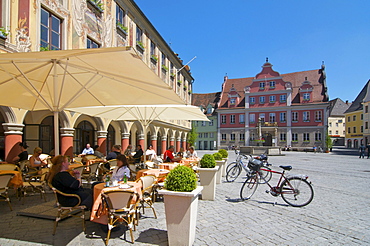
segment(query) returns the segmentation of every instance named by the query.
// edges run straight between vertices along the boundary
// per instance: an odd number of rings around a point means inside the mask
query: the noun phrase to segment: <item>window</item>
[[[316,132],[315,135],[315,141],[321,141],[322,140],[322,136],[320,132]]]
[[[235,134],[230,134],[230,139],[231,141],[235,141]]]
[[[298,142],[298,133],[292,133],[292,141],[297,142]]]
[[[303,121],[305,122],[309,122],[310,120],[310,116],[309,111],[304,111],[303,114]]]
[[[337,136],[339,133],[339,131],[337,129],[335,133]]]
[[[265,122],[265,114],[264,113],[260,113],[259,116],[259,120],[260,118],[261,123]]]
[[[239,137],[240,141],[244,141],[245,139],[245,134],[244,133],[240,133]]]
[[[303,141],[305,142],[309,142],[310,141],[310,137],[309,133],[303,133]]]
[[[365,129],[368,129],[368,122],[365,122]]]
[[[255,104],[255,97],[250,97],[249,100],[250,104]]]
[[[62,41],[61,35],[62,25],[62,20],[53,14],[42,8],[41,9],[41,22],[40,26],[41,30],[40,46],[46,48],[50,50],[60,50],[62,49],[61,45]]]
[[[368,113],[368,105],[366,105],[365,108],[365,113]]]
[[[259,85],[260,89],[263,89],[265,86],[265,82],[260,82]]]
[[[116,8],[116,23],[120,23],[118,25],[126,26],[125,25],[125,12],[117,3]]]
[[[230,100],[230,104],[233,105],[235,105],[236,101],[236,99],[235,98],[231,98]]]
[[[271,88],[275,88],[275,81],[270,81],[269,84],[270,89]]]
[[[156,45],[152,40],[151,42],[151,46],[150,53],[152,58],[156,60],[159,58],[156,56]]]
[[[330,121],[329,123],[329,127],[332,127],[332,123]]]
[[[270,113],[269,116],[269,122],[272,123],[276,122],[276,120],[275,113]]]
[[[211,108],[213,107],[209,107],[208,109],[207,107],[207,114],[211,114],[213,109]]]
[[[204,138],[208,138],[208,133],[204,133]]]
[[[280,115],[280,122],[286,122],[286,112],[281,112]]]
[[[202,138],[202,133],[198,133],[198,138]]]
[[[214,138],[214,133],[212,133],[214,132],[210,133],[210,138]]]
[[[363,120],[363,114],[361,114],[360,117],[361,120]]]
[[[336,123],[336,127],[339,127],[339,125],[340,124]]]
[[[265,98],[266,97],[263,96],[259,97],[259,102],[260,104],[264,104],[265,102]]]
[[[330,136],[332,133],[332,131],[330,129],[329,132]]]
[[[353,133],[357,133],[356,127],[353,127]]]
[[[292,120],[293,122],[297,122],[298,120],[298,112],[292,112]]]
[[[315,111],[315,121],[320,122],[321,122],[322,118],[322,111]]]
[[[363,126],[361,126],[360,129],[361,133],[363,133]]]
[[[244,114],[240,114],[239,117],[239,123],[245,123],[244,115],[245,116]]]
[[[99,48],[100,46],[99,44],[88,37],[87,38],[87,46],[88,50],[90,48]]]
[[[286,141],[286,133],[280,133],[280,141]]]
[[[350,122],[350,116],[348,116],[347,121]]]
[[[142,42],[142,35],[143,33],[141,29],[137,26],[136,29],[136,42],[139,46],[143,46]],[[143,48],[145,47],[141,47]]]
[[[235,124],[235,115],[230,115],[230,122],[231,124]]]
[[[212,120],[209,121],[209,126],[213,126],[214,122],[213,118]]]
[[[221,124],[226,124],[226,115],[221,115]]]
[[[163,52],[162,54],[161,58],[162,56],[161,62],[162,66],[165,66],[166,64],[166,56]]]
[[[255,114],[250,114],[249,117],[249,123],[253,123],[251,124],[255,123]]]
[[[343,123],[343,120],[339,119],[341,120],[338,120],[338,123]]]
[[[303,101],[309,101],[310,99],[310,94],[308,93],[304,93],[303,96]]]
[[[226,134],[221,134],[221,140],[224,141],[226,140]]]
[[[202,121],[201,127],[202,126],[206,126],[206,121]]]
[[[348,127],[347,131],[350,135],[351,131],[351,129],[352,128]]]
[[[353,121],[356,121],[356,115],[353,115]]]
[[[286,102],[286,95],[284,94],[285,95],[280,95],[280,102]]]
[[[274,95],[270,96],[269,97],[269,101],[270,103],[274,103],[276,100],[276,96]]]

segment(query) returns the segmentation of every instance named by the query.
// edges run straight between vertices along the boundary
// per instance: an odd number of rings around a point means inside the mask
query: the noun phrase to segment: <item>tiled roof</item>
[[[313,87],[312,98],[313,102],[323,102],[325,93],[323,85],[321,82],[322,81],[320,69],[315,69],[317,70],[312,70],[299,72],[289,73],[280,75],[285,82],[292,82],[292,103],[299,103],[299,89],[302,85],[302,84],[306,79],[310,82]],[[249,78],[226,79],[223,86],[224,88],[222,92],[220,106],[218,107],[228,107],[228,94],[231,88],[234,87],[240,96],[241,94],[240,102],[244,102],[244,89],[246,86],[250,86],[255,78],[253,77],[247,77]],[[237,107],[244,107],[244,104],[240,103]]]
[[[199,106],[197,107],[203,106],[201,107],[205,108],[210,104],[216,109],[218,105],[219,99],[220,101],[220,96],[221,92],[216,92],[214,93],[206,93],[202,94],[198,93],[193,93],[192,96],[192,105]]]
[[[361,91],[356,98],[352,103],[351,106],[343,113],[349,113],[364,109],[363,108],[363,103],[362,105],[363,100],[365,97],[367,93],[370,80],[369,80],[362,89]]]
[[[344,113],[350,106],[352,104],[347,102],[347,103],[343,101],[339,98],[335,98],[337,99],[334,99],[329,102],[330,104],[329,116],[344,116]]]

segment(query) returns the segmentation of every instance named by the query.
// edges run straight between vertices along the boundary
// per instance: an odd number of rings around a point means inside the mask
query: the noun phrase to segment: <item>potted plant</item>
[[[141,50],[142,51],[146,50],[145,49],[145,46],[144,45],[141,41],[137,41],[136,43],[138,48],[139,47]]]
[[[223,166],[222,175],[222,176],[226,176],[226,166],[228,165],[226,165],[228,161],[228,154],[227,150],[223,149],[221,149],[218,151],[222,156],[223,160],[225,161],[225,165]]]
[[[168,240],[169,245],[193,245],[195,238],[198,203],[198,196],[204,187],[197,186],[197,178],[194,172],[191,168],[184,166],[179,166],[170,171],[166,178],[164,189],[158,191],[159,194],[163,195],[164,199]]]
[[[220,167],[216,166],[216,162],[212,154],[205,154],[200,161],[200,168],[197,169],[199,173],[200,181],[200,185],[203,186],[202,197],[203,200],[214,200],[215,196],[216,184],[216,175],[219,168]]]
[[[126,36],[127,36],[127,34],[128,28],[123,25],[123,24],[118,21],[117,20],[116,25],[118,30]]]
[[[9,32],[3,27],[0,27],[0,43],[1,45],[5,45],[5,39],[6,41],[8,34],[9,36]]]
[[[213,156],[216,162],[216,164],[219,168],[219,169],[216,176],[216,184],[220,184],[222,179],[222,173],[224,168],[225,162],[222,158],[222,155],[218,152],[217,152],[213,154]]]

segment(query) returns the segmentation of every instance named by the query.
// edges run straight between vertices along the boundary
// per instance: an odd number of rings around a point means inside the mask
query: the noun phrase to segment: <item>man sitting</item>
[[[174,157],[173,154],[174,150],[174,146],[172,145],[171,145],[168,150],[165,151],[164,156],[164,162],[173,162],[180,161],[182,158],[178,156]]]
[[[133,157],[135,161],[135,163],[140,163],[141,159],[141,156],[143,156],[143,151],[141,145],[138,145],[137,148],[135,155]]]

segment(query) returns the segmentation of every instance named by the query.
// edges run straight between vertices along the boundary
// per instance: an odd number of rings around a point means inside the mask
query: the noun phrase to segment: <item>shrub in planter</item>
[[[217,152],[213,154],[214,159],[217,161],[221,161],[223,157],[222,157],[221,153]]]
[[[218,151],[222,156],[222,158],[227,158],[228,157],[228,153],[225,149],[221,149]]]
[[[213,156],[214,155],[209,154],[205,154],[200,161],[200,167],[203,168],[214,168],[216,166],[216,162]]]
[[[190,192],[197,188],[197,179],[196,175],[192,169],[188,167],[184,166],[177,166],[177,167],[170,171],[171,172],[167,175],[165,185],[164,184],[165,189],[173,191],[188,192]]]

